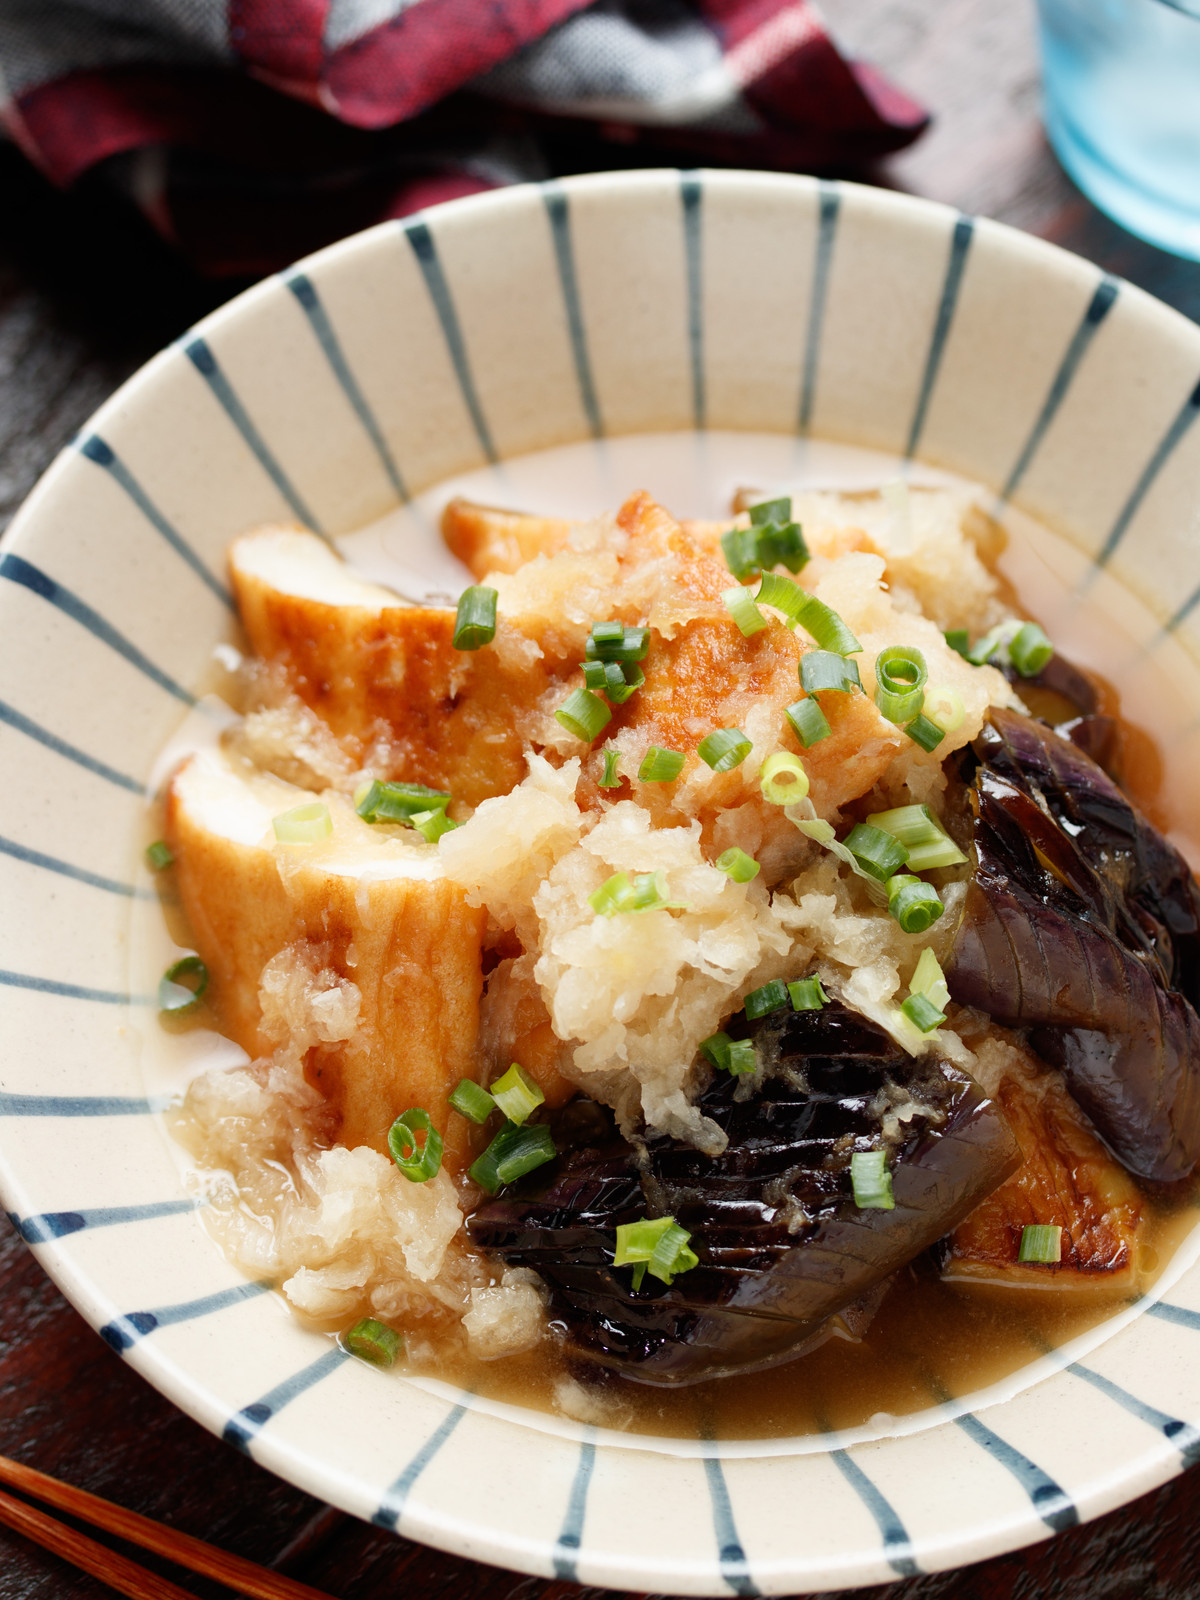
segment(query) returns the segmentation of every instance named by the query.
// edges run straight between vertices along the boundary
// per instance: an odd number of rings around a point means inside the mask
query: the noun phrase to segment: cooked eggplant
[[[829,1318],[858,1300],[954,1226],[1016,1167],[1020,1152],[1000,1112],[971,1079],[932,1052],[911,1059],[876,1025],[835,1000],[819,1011],[776,1013],[757,1022],[730,1024],[731,1035],[754,1038],[762,1084],[717,1073],[698,1103],[728,1134],[727,1150],[713,1159],[673,1139],[654,1135],[637,1148],[615,1132],[609,1112],[587,1100],[576,1100],[554,1119],[560,1158],[475,1211],[468,1224],[473,1241],[539,1273],[549,1292],[551,1315],[575,1351],[646,1383],[679,1384],[776,1365],[817,1341]],[[635,1292],[630,1270],[613,1266],[618,1224],[670,1215],[689,1233],[699,1264],[667,1285],[649,1276]],[[853,1192],[850,1161],[855,1151],[887,1150],[895,1209],[858,1209]]]
[[[970,796],[977,863],[947,971],[952,996],[1009,1026],[1029,1028],[1032,1047],[1064,1072],[1068,1086],[1110,1148],[1128,1169],[1149,1179],[1175,1181],[1191,1171],[1200,1155],[1200,892],[1184,859],[1136,810],[1099,766],[1074,744],[1043,724],[1010,711],[994,710],[972,750],[976,768]]]

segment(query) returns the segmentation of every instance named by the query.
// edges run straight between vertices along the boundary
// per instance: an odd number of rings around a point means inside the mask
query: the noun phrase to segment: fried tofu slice
[[[1104,1147],[1066,1089],[1060,1075],[1013,1046],[992,1044],[980,1048],[981,1078],[1000,1105],[1020,1145],[1024,1160],[1017,1172],[987,1198],[945,1241],[943,1275],[950,1281],[1083,1290],[1137,1290],[1142,1275],[1141,1240],[1146,1207],[1134,1180]],[[1023,1228],[1029,1224],[1060,1225],[1062,1258],[1058,1264],[1018,1263]]]
[[[446,1142],[445,1164],[453,1175],[472,1159],[471,1124],[449,1111],[446,1098],[462,1077],[474,1077],[486,912],[468,905],[464,891],[444,876],[436,848],[409,829],[368,826],[337,793],[324,796],[335,827],[331,838],[315,844],[280,845],[273,839],[272,818],[313,796],[274,777],[242,771],[222,753],[203,752],[190,758],[171,780],[166,796],[166,837],[176,858],[179,895],[199,952],[209,969],[222,1029],[253,1056],[269,1053],[275,1041],[263,1031],[258,982],[268,961],[296,945],[310,946],[325,967],[357,987],[362,1000],[352,1036],[313,1047],[305,1064],[306,1074],[340,1115],[339,1142],[387,1153],[387,1132],[396,1117],[413,1106],[426,1109]]]
[[[539,555],[553,555],[565,547],[574,524],[570,520],[542,517],[532,514],[481,505],[457,496],[447,504],[442,514],[441,529],[446,546],[470,571],[478,582],[491,573],[513,574],[528,561]]]

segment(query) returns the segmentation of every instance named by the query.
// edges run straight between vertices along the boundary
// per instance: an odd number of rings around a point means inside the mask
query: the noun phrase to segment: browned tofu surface
[[[565,546],[573,524],[569,520],[541,517],[531,514],[480,505],[457,496],[449,502],[443,512],[441,530],[448,548],[470,571],[478,582],[491,573],[513,574],[526,562],[539,555],[552,555]]]

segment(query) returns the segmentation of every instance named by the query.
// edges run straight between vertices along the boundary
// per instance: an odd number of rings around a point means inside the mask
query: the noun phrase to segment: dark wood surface
[[[110,1352],[61,1297],[8,1225],[0,1219],[0,1451],[305,1580],[344,1600],[406,1599],[601,1600],[601,1592],[531,1579],[442,1555],[346,1518],[265,1473],[173,1408]],[[158,348],[231,291],[197,281],[133,219],[117,212],[96,192],[56,196],[10,150],[0,148],[0,525],[7,520],[55,453],[113,388]],[[1133,239],[1090,207],[1058,168],[1040,132],[1032,5],[1025,0],[825,0],[824,12],[852,48],[881,65],[932,108],[938,121],[925,140],[866,177],[1014,224],[1075,250],[1200,320],[1200,265],[1181,262]],[[1106,1518],[1033,1548],[964,1570],[861,1591],[864,1600],[1152,1600],[1200,1600],[1200,1474],[1191,1473]],[[0,1600],[99,1600],[111,1592],[14,1535],[0,1529]],[[205,1597],[219,1591],[197,1580],[191,1587]]]

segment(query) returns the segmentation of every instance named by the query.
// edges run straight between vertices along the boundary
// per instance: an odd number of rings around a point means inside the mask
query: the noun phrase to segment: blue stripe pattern
[[[199,336],[192,336],[182,346],[183,351],[206,382],[210,390],[263,469],[300,520],[322,537],[328,537],[265,441],[230,382],[220,367],[206,340]]]
[[[578,1553],[581,1546],[588,1494],[595,1463],[594,1428],[585,1427],[584,1437],[564,1519],[552,1556],[554,1576],[560,1580],[578,1582]]]
[[[84,601],[22,557],[10,553],[0,557],[0,576],[34,593],[84,628],[174,697],[190,707],[196,704],[195,697],[150,660],[146,655]]]
[[[1200,414],[1200,381],[1184,402],[1150,459],[1117,517],[1101,549],[1094,559],[1095,568],[1103,568],[1113,556],[1130,524],[1162,468]]]
[[[106,470],[156,530],[216,596],[229,608],[233,608],[232,595],[220,580],[213,574],[191,546],[160,511],[108,443],[94,433],[82,436],[76,440],[76,446],[82,455],[94,464]]]
[[[479,443],[487,460],[494,465],[498,458],[472,375],[466,345],[446,277],[428,224],[418,219],[401,225],[414,253],[439,320],[463,398],[472,420]]]
[[[15,1217],[10,1219],[25,1242],[29,1244],[43,1243],[79,1232],[178,1215],[196,1210],[198,1202],[191,1198],[127,1206],[35,1214],[23,1219]]]
[[[912,458],[917,451],[955,312],[969,248],[974,232],[974,219],[963,214],[956,222],[951,241],[948,265],[917,401],[905,450],[905,458]]]
[[[1145,1308],[1147,1313],[1193,1331],[1200,1331],[1200,1312],[1162,1302],[1153,1302]]]
[[[823,326],[833,248],[840,207],[840,192],[835,184],[823,179],[819,185],[818,232],[803,364],[802,386],[798,418],[798,433],[807,434],[810,427],[815,398]]]
[[[703,1460],[711,1500],[714,1529],[717,1542],[719,1567],[722,1578],[732,1591],[739,1596],[754,1597],[761,1592],[753,1581],[745,1551],[737,1532],[727,1486],[719,1459],[712,1455],[706,1455]]]
[[[907,1577],[920,1574],[921,1570],[912,1553],[912,1543],[903,1523],[888,1500],[843,1448],[829,1451],[829,1456],[858,1495],[876,1522],[883,1541],[885,1558],[892,1569],[898,1576]]]
[[[248,1454],[250,1443],[272,1417],[293,1400],[328,1376],[351,1357],[337,1345],[332,1345],[327,1351],[310,1364],[276,1386],[259,1400],[240,1409],[227,1423],[222,1434],[223,1441]]]
[[[0,1092],[0,1116],[19,1117],[49,1117],[74,1118],[143,1115],[166,1108],[172,1097],[166,1096],[159,1098],[108,1096],[51,1096]]]
[[[1065,1369],[1086,1381],[1120,1406],[1162,1434],[1181,1453],[1185,1467],[1200,1461],[1200,1428],[1172,1417],[1138,1398],[1098,1373],[1077,1363],[1072,1363]]]
[[[551,181],[543,185],[543,198],[549,220],[573,357],[582,404],[593,438],[600,439],[605,432],[594,383],[575,264],[568,199],[558,182]]]
[[[333,373],[375,449],[390,483],[399,499],[407,503],[409,494],[377,419],[348,362],[339,338],[311,280],[297,268],[283,274],[283,280],[304,311]]]
[[[704,350],[702,207],[703,201],[702,180],[697,172],[680,172],[680,179],[687,286],[687,316],[693,404],[693,425],[698,431],[706,428],[706,392]]]
[[[257,1296],[274,1288],[270,1281],[248,1282],[189,1301],[149,1311],[139,1311],[119,1316],[100,1329],[100,1335],[115,1352],[122,1353],[160,1327],[191,1321],[214,1313]]]
[[[1007,501],[1013,494],[1022,479],[1056,415],[1095,334],[1118,296],[1120,284],[1115,278],[1105,274],[1101,279],[1061,361],[1041,409],[998,497],[1000,503]]]
[[[0,700],[0,722],[8,725],[62,757],[117,786],[143,797],[145,792],[143,784],[52,734],[17,709]]]
[[[453,1407],[435,1431],[430,1435],[386,1493],[378,1509],[371,1518],[373,1524],[393,1531],[397,1529],[410,1493],[417,1480],[446,1442],[467,1410],[465,1402]]]
[[[1057,1482],[1021,1452],[1000,1437],[971,1413],[954,1418],[958,1426],[981,1448],[1018,1481],[1028,1494],[1039,1517],[1054,1532],[1079,1524],[1079,1513],[1073,1501]]]
[[[0,969],[0,985],[69,998],[116,1005],[126,1005],[132,1003],[132,997],[126,992],[97,989],[57,980]]]
[[[153,891],[136,889],[133,885],[97,874],[0,836],[0,853],[27,864],[62,875],[75,881],[115,894],[133,898],[157,899]]]

